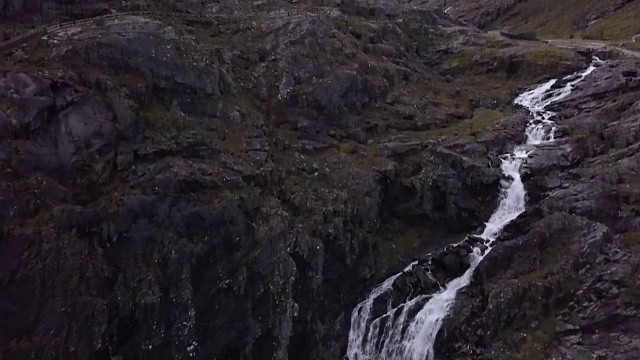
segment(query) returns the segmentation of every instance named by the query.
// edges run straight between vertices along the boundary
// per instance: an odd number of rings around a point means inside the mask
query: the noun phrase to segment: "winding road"
[[[487,35],[491,36],[497,39],[517,42],[522,44],[534,42],[539,43],[545,43],[551,46],[562,48],[578,50],[586,50],[590,49],[602,51],[612,50],[618,52],[623,55],[630,57],[640,58],[640,51],[636,51],[613,45],[604,41],[573,39],[538,39],[534,40],[516,39],[510,37],[504,36],[502,31],[497,30],[487,31]]]
[[[633,57],[640,58],[640,52],[631,50],[621,47],[617,46],[613,46],[604,42],[599,41],[587,40],[576,40],[572,39],[568,40],[564,39],[546,39],[542,41],[550,45],[561,48],[580,49],[612,50],[616,51],[623,54],[627,56]]]

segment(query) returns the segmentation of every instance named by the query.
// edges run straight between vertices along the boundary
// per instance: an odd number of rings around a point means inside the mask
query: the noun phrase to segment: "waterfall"
[[[417,296],[396,307],[392,307],[390,295],[393,283],[402,273],[395,274],[374,289],[352,312],[347,354],[348,360],[433,360],[435,340],[445,318],[454,302],[458,291],[469,284],[478,265],[491,249],[494,242],[505,226],[525,211],[526,192],[521,177],[521,171],[534,146],[555,140],[556,125],[551,119],[556,113],[546,110],[548,106],[568,96],[575,85],[591,74],[602,61],[595,57],[593,62],[587,69],[564,78],[565,84],[561,87],[554,87],[557,80],[551,80],[523,93],[515,99],[514,103],[528,109],[532,116],[525,131],[526,143],[515,148],[512,152],[501,156],[501,169],[507,178],[502,181],[498,206],[487,222],[484,230],[480,237],[484,239],[488,249],[483,252],[480,247],[475,247],[470,256],[470,266],[464,274],[450,281],[437,294]],[[374,302],[386,300],[386,313],[374,318]],[[413,264],[406,267],[406,272]]]

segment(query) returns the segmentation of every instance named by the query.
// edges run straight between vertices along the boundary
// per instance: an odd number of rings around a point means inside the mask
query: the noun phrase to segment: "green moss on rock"
[[[438,129],[431,131],[431,136],[476,136],[489,131],[495,128],[498,122],[503,116],[501,111],[489,109],[481,108],[475,110],[472,118],[468,120],[460,122],[445,128]]]
[[[640,250],[640,232],[628,232],[620,235],[622,242],[628,246],[628,247],[633,249],[636,250]]]
[[[0,98],[0,111],[6,112],[7,111],[11,109],[12,105],[10,101],[4,98]]]
[[[35,233],[42,229],[46,225],[49,223],[52,216],[52,212],[51,209],[43,209],[34,217],[25,221],[22,227],[23,231],[28,234]]]
[[[151,104],[146,110],[143,115],[143,123],[146,129],[161,131],[169,131],[171,130],[176,131],[187,130],[189,123],[189,119],[180,111],[176,105],[170,106],[172,107],[168,109],[158,104]]]
[[[347,154],[352,154],[356,152],[357,151],[356,144],[352,141],[348,140],[341,143],[338,148],[340,152]]]
[[[365,21],[357,17],[350,17],[347,21],[349,33],[358,36],[363,36],[376,31],[375,26],[370,23]]]
[[[550,348],[554,340],[558,323],[555,317],[551,317],[541,322],[537,329],[527,334],[527,340],[521,348],[516,358],[522,360],[543,360],[547,358],[550,352]]]

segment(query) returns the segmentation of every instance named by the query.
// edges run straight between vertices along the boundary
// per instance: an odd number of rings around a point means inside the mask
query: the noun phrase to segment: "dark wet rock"
[[[176,104],[183,113],[199,116],[215,116],[218,111],[217,101],[220,97],[233,91],[234,84],[228,72],[219,64],[206,57],[193,40],[175,33],[173,29],[160,22],[136,17],[129,17],[124,22],[107,25],[110,31],[96,40],[80,41],[60,55],[60,60],[70,64],[79,64],[120,72],[119,77],[127,80],[127,86],[135,99],[139,101],[153,96],[165,104]],[[128,32],[128,26],[137,26],[137,32]],[[188,63],[178,60],[186,57]],[[145,84],[143,88],[138,85]],[[59,41],[65,41],[64,37]]]
[[[579,83],[569,96],[550,107],[551,110],[562,109],[559,114],[564,117],[579,109],[582,114],[576,117],[572,117],[571,121],[576,121],[586,116],[594,106],[602,107],[603,104],[608,108],[616,105],[611,95],[614,95],[622,100],[630,96],[625,92],[635,91],[640,87],[640,83],[632,81],[621,73],[629,69],[634,69],[629,71],[635,71],[635,63],[631,60],[625,61],[611,61],[602,66],[583,81]]]
[[[266,110],[257,93],[267,59],[260,60],[256,50],[248,43],[243,54],[227,51],[213,58],[190,38],[159,22],[129,16],[116,23],[105,23],[110,30],[99,37],[89,31],[71,39],[62,33],[51,37],[55,60],[70,67],[59,73],[12,72],[1,76],[0,213],[1,242],[0,348],[3,356],[32,356],[55,359],[132,358],[184,359],[194,357],[265,359],[309,358],[337,359],[345,345],[350,310],[369,284],[416,247],[398,247],[396,254],[387,253],[402,202],[417,196],[393,197],[401,179],[418,173],[386,160],[366,167],[358,166],[348,156],[320,157],[340,144],[335,138],[352,129],[355,139],[366,144],[367,128],[361,124],[334,124],[321,116],[360,110],[381,96],[367,74],[351,69],[333,73],[300,73],[300,93],[310,95],[308,104],[282,105],[277,121],[296,126],[293,133],[277,128],[275,110]],[[327,19],[308,24],[298,36],[303,41],[333,28]],[[299,58],[301,47],[280,48],[283,70]],[[334,80],[309,86],[312,77],[334,76]],[[325,71],[336,65],[325,58],[317,69]],[[316,48],[308,59],[319,59]],[[427,287],[428,277],[419,277]]]
[[[443,148],[438,148],[433,150],[429,150],[423,161],[423,170],[417,180],[423,196],[422,201],[423,209],[428,213],[437,214],[441,211],[459,224],[473,228],[480,226],[493,210],[496,199],[495,190],[499,184],[501,174],[499,169],[491,167],[485,162],[478,162],[466,157],[462,156]],[[431,219],[437,222],[446,222],[437,215]]]
[[[407,301],[423,295],[430,295],[442,289],[443,285],[452,279],[462,275],[469,267],[469,254],[471,250],[468,246],[463,244],[442,251],[436,254],[426,257],[420,259],[414,264],[407,269],[403,270],[400,276],[395,281],[393,285],[393,290],[390,296],[393,299],[392,306],[399,306]],[[386,311],[384,308],[379,310]]]
[[[535,196],[546,194],[549,191],[560,188],[566,180],[563,179],[562,173],[566,170],[574,167],[578,163],[579,159],[573,146],[568,140],[560,140],[551,144],[546,144],[536,147],[535,151],[529,156],[523,176],[522,176],[529,192],[531,201],[536,201],[541,200]]]
[[[523,110],[524,111],[518,111],[503,118],[501,124],[503,128],[498,131],[494,131],[481,134],[477,137],[477,142],[481,145],[488,149],[492,149],[492,151],[498,154],[507,153],[511,151],[514,144],[522,144],[525,140],[524,131],[529,120],[529,116],[528,112]]]
[[[422,142],[387,142],[379,145],[378,148],[378,154],[382,156],[393,156],[402,155],[411,152],[415,153],[422,149]]]
[[[8,100],[13,105],[7,115],[13,120],[8,131],[11,132],[21,131],[25,132],[37,130],[45,119],[47,108],[53,105],[54,101],[49,82],[45,79],[35,76],[29,76],[23,73],[11,73],[0,82],[0,96]]]
[[[576,280],[579,276],[576,271],[589,265],[610,239],[610,234],[605,226],[564,213],[556,213],[534,224],[529,233],[498,245],[479,266],[472,283],[457,302],[450,321],[445,326],[460,327],[467,323],[467,330],[462,332],[442,331],[439,340],[441,354],[451,356],[456,353],[456,359],[470,355],[463,350],[467,344],[485,354],[495,353],[495,344],[509,344],[508,339],[513,331],[523,331],[535,320],[553,316],[550,310],[566,304],[566,298],[573,294]],[[477,329],[483,329],[483,335],[477,336]],[[553,241],[550,234],[554,234]]]
[[[321,114],[328,115],[335,115],[347,111],[351,112],[360,110],[369,103],[377,100],[380,92],[386,91],[382,88],[379,88],[369,82],[367,78],[355,71],[346,71],[336,74],[326,83],[318,87],[305,98],[309,106],[303,103],[304,107],[316,108]]]
[[[476,143],[469,143],[464,146],[463,150],[463,154],[464,154],[471,157],[478,158],[479,158],[486,155],[487,153],[487,149],[483,145]]]
[[[502,241],[510,239],[520,235],[526,234],[530,231],[533,224],[538,220],[543,217],[543,213],[539,206],[529,205],[531,206],[524,211],[520,216],[505,226],[501,234],[496,241]]]
[[[536,147],[534,152],[529,157],[527,161],[527,175],[537,176],[543,176],[553,170],[562,170],[573,167],[578,161],[575,156],[575,152],[568,141],[559,140],[551,144],[544,144]]]
[[[632,59],[604,64],[577,86],[570,96],[553,107],[560,115],[556,119],[562,127],[565,139],[538,147],[528,162],[524,179],[528,194],[528,210],[505,228],[496,246],[480,265],[469,288],[460,293],[454,309],[439,336],[437,352],[445,359],[507,359],[514,354],[527,355],[543,353],[546,358],[555,359],[568,358],[611,358],[630,359],[639,351],[638,312],[638,296],[632,295],[640,284],[634,276],[624,279],[640,262],[636,251],[637,241],[638,212],[634,210],[640,194],[635,183],[639,166],[636,142],[637,104],[640,99],[640,90],[634,82],[624,79],[638,66]]]

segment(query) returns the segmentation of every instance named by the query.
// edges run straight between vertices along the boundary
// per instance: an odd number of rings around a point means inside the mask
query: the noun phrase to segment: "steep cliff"
[[[344,355],[350,310],[379,279],[428,252],[438,250],[483,225],[495,204],[501,178],[496,157],[522,136],[527,114],[509,105],[518,88],[554,74],[571,72],[584,64],[584,60],[569,52],[496,40],[439,13],[421,8],[387,8],[356,1],[339,7],[293,8],[277,12],[201,17],[124,16],[61,29],[8,53],[2,61],[0,87],[0,351],[3,359],[137,359],[339,359]],[[583,140],[581,156],[591,156],[593,143]],[[550,182],[530,180],[542,187]]]

